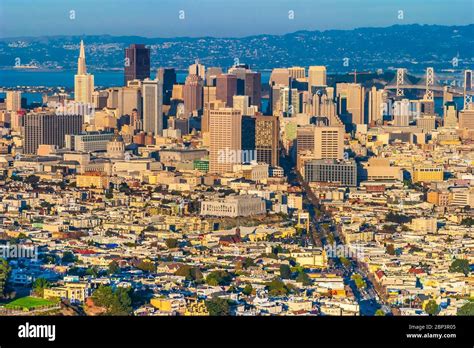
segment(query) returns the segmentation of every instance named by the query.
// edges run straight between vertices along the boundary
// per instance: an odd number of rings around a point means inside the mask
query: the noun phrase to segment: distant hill
[[[404,67],[408,68],[410,72],[423,70],[427,66],[434,66],[437,71],[450,68],[461,69],[474,67],[474,24],[464,26],[407,25],[398,25],[382,28],[362,28],[350,30],[302,31],[281,35],[260,35],[241,38],[214,38],[210,37],[194,38],[185,37],[171,38],[149,38],[133,36],[62,36],[40,37],[6,38],[0,39],[0,68],[8,68],[13,66],[18,57],[21,64],[27,64],[33,61],[43,68],[55,68],[76,69],[80,38],[85,40],[86,46],[87,63],[90,69],[123,69],[124,56],[123,49],[131,43],[144,43],[152,49],[152,67],[171,66],[184,70],[197,59],[207,66],[217,66],[228,67],[237,62],[249,64],[252,68],[262,70],[280,66],[293,66],[326,65],[330,72],[345,72],[355,70],[371,70]],[[458,66],[453,67],[452,60],[458,56]]]

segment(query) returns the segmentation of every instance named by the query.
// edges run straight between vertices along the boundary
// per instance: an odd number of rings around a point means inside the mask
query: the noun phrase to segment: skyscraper
[[[92,104],[92,95],[94,91],[94,76],[87,73],[86,63],[85,56],[85,50],[83,41],[81,39],[80,48],[80,52],[78,60],[77,74],[75,75],[74,92],[74,97],[76,102],[83,103],[88,103]]]
[[[458,125],[458,115],[456,103],[451,101],[452,102],[449,102],[445,103],[444,110],[444,127],[449,128],[456,128]]]
[[[295,80],[297,79],[301,80],[305,79],[305,68],[303,67],[299,67],[295,66],[288,69],[291,78]]]
[[[369,97],[368,108],[369,106],[368,115],[368,124],[381,124],[383,120],[383,116],[384,104],[386,100],[386,92],[383,90],[378,90],[374,85],[369,92]]]
[[[21,109],[21,91],[7,91],[6,96],[6,110],[9,112],[14,111],[12,112],[16,112]]]
[[[203,104],[203,81],[201,77],[195,74],[191,74],[187,76],[183,89],[184,105],[185,111],[185,116],[188,117],[197,112],[202,110]]]
[[[145,47],[145,45],[141,44],[132,44],[127,48],[125,50],[125,66],[124,85],[127,85],[128,81],[137,79],[142,80],[150,77],[150,49]]]
[[[255,129],[255,145],[257,160],[257,162],[264,162],[272,166],[279,166],[279,118],[275,116],[266,116],[261,115],[255,116],[256,120]]]
[[[258,106],[257,107],[259,111],[261,108],[261,72],[247,71],[245,74],[245,87],[244,94],[250,97],[250,105]]]
[[[316,159],[343,159],[344,153],[344,127],[320,126],[315,126],[314,129],[314,154]]]
[[[286,86],[290,86],[290,73],[288,69],[284,68],[276,68],[272,70],[272,71],[269,82],[270,86],[279,85]]]
[[[162,135],[163,127],[162,102],[162,85],[156,80],[145,79],[142,84],[143,106],[143,129],[145,132],[152,133],[155,135]]]
[[[311,87],[322,87],[327,85],[326,76],[326,67],[324,66],[311,66],[309,67],[308,76],[308,84],[309,90],[313,92]]]
[[[337,93],[338,109],[338,113],[345,124],[366,124],[364,116],[365,92],[365,88],[361,84],[353,83],[338,83],[336,86]]]
[[[233,107],[233,96],[237,94],[237,76],[230,74],[222,74],[216,77],[216,82],[216,98],[226,103],[226,107]]]
[[[205,68],[205,66],[199,63],[199,60],[197,60],[196,59],[195,64],[190,65],[188,71],[189,75],[196,75],[198,76],[204,81],[206,77]]]
[[[66,134],[80,134],[82,130],[83,119],[83,115],[59,115],[43,112],[39,113],[30,113],[25,115],[24,122],[24,154],[36,154],[39,145],[45,144],[58,146],[59,148],[64,147]]]
[[[215,110],[210,110],[210,162],[209,173],[222,173],[231,172],[235,164],[241,163],[241,132],[242,116],[240,111],[230,108],[222,108]]]
[[[176,72],[174,68],[159,68],[157,72],[157,78],[159,82],[163,85],[163,104],[168,105],[169,105],[171,100],[173,88],[173,85],[176,84]]]

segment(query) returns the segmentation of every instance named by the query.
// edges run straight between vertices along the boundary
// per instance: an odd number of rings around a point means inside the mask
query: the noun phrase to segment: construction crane
[[[347,74],[350,75],[354,75],[354,83],[357,83],[357,75],[367,75],[372,73],[370,72],[363,72],[365,71],[359,72],[355,69],[354,68],[354,72],[351,72]]]

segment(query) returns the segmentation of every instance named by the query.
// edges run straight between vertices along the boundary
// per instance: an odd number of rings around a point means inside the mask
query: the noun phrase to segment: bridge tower
[[[398,68],[397,70],[396,79],[396,96],[404,96],[404,91],[402,86],[404,83],[404,81],[406,69],[402,68]]]
[[[464,79],[464,109],[466,110],[470,108],[473,100],[472,101],[472,96],[471,92],[473,88],[473,77],[472,75],[473,71],[471,70],[465,70]]]
[[[434,78],[434,68],[429,66],[426,70],[426,74],[425,78],[426,82],[426,90],[425,94],[424,99],[429,101],[433,101],[434,99],[432,87],[434,86],[435,79]]]

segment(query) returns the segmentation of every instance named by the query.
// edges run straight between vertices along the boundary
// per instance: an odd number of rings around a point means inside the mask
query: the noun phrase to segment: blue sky
[[[0,0],[0,37],[52,35],[136,35],[152,37],[199,36],[235,37],[257,34],[279,34],[302,30],[348,29],[365,26],[372,27],[417,23],[424,24],[461,25],[474,23],[474,0]],[[293,11],[294,18],[289,20],[289,11]],[[75,11],[75,19],[70,18],[71,11]],[[400,11],[403,11],[403,19],[399,19]],[[184,20],[178,17],[184,14]]]

